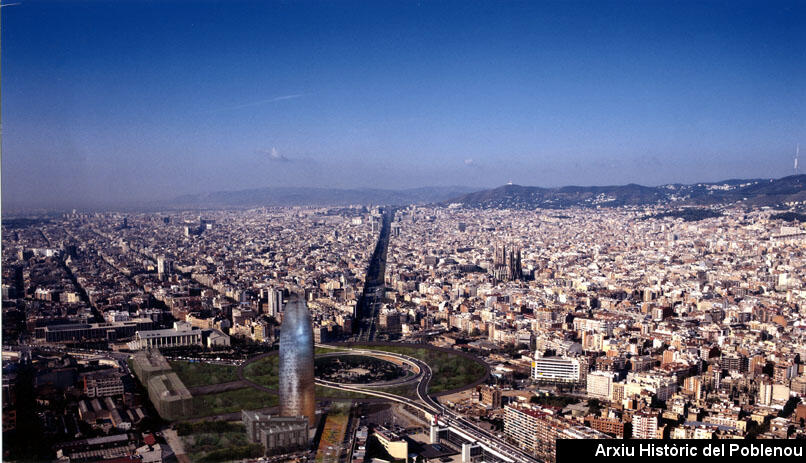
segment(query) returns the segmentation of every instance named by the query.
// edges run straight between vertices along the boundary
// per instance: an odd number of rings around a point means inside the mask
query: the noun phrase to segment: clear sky
[[[801,142],[806,160],[806,2],[673,1],[583,2],[277,1],[60,1],[2,0],[2,22],[2,203],[54,204],[149,199],[199,192],[278,186],[363,187],[400,188],[438,185],[495,186],[508,182],[541,186],[714,181],[728,178],[777,177],[791,174],[795,143]]]

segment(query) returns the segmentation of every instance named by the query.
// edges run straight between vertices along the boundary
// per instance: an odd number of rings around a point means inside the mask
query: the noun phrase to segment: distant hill
[[[492,189],[461,195],[442,202],[442,204],[458,204],[464,207],[492,209],[560,209],[568,207],[612,207],[633,205],[637,206],[657,204],[692,205],[741,204],[752,206],[773,206],[794,201],[806,201],[806,175],[798,175],[775,179],[733,179],[720,182],[691,184],[692,185],[674,184],[651,187],[634,184],[615,186],[570,186],[555,188],[548,188],[514,185],[507,185]]]
[[[180,196],[168,202],[175,207],[199,207],[203,208],[220,207],[290,206],[333,206],[356,205],[400,205],[437,203],[475,190],[474,188],[458,186],[448,187],[427,187],[398,190],[376,189],[341,189],[290,187],[272,187],[233,191],[226,191]]]

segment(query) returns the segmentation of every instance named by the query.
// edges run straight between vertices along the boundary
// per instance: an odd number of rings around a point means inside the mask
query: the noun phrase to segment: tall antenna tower
[[[799,142],[796,146],[796,152],[794,158],[794,174],[797,175],[799,174]]]

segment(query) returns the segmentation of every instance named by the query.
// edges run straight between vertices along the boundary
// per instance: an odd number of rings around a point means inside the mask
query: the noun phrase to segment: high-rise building
[[[747,357],[737,354],[731,355],[723,355],[720,360],[720,368],[724,370],[734,371],[741,373],[747,373],[749,366],[749,360]]]
[[[797,374],[797,366],[794,362],[787,360],[783,360],[775,363],[773,373],[773,379],[774,383],[778,384],[782,384],[789,385],[789,380]]]
[[[684,379],[683,387],[682,389],[684,393],[691,396],[693,400],[699,401],[703,399],[705,391],[703,382],[701,376],[692,376]]]
[[[516,405],[505,405],[504,433],[516,443],[518,447],[549,463],[556,461],[556,439],[605,439],[610,437],[603,433],[556,415],[552,411]]]
[[[485,405],[492,407],[493,409],[497,409],[501,408],[502,404],[502,394],[501,390],[495,387],[491,387],[486,385],[482,385],[477,387],[478,397],[479,402]]]
[[[316,404],[315,400],[314,369],[314,342],[311,316],[303,298],[296,294],[292,294],[285,309],[281,328],[279,354],[279,387],[280,415],[284,417],[294,417],[303,416],[307,418],[310,426],[314,426]]]
[[[625,383],[621,382],[616,382],[611,384],[611,396],[610,400],[616,404],[620,404],[625,398]]]
[[[379,317],[379,324],[382,329],[386,331],[393,332],[400,332],[401,328],[400,315],[398,311],[394,309],[385,309],[380,312]]]
[[[589,397],[606,400],[610,400],[612,393],[612,387],[614,380],[614,374],[611,372],[601,372],[597,371],[587,375],[587,393]]]
[[[172,270],[173,262],[164,255],[160,255],[157,259],[157,263],[158,275],[160,279],[164,279],[168,275],[170,274]]]
[[[642,410],[634,414],[632,424],[632,437],[638,439],[654,439],[658,438],[658,421],[659,415],[657,411],[651,410]]]
[[[267,314],[273,317],[277,317],[283,310],[283,294],[282,290],[271,288],[267,289],[267,305],[265,311]]]
[[[768,406],[772,403],[773,382],[768,376],[764,375],[759,381],[758,390],[758,404]]]

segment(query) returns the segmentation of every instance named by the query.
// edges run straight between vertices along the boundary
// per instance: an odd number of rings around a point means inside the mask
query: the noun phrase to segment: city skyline
[[[806,175],[800,168],[800,143],[806,143],[806,4],[803,0],[545,0],[393,0],[328,2],[320,0],[0,0],[2,87],[0,230],[3,461],[103,462],[370,462],[563,463],[594,457],[802,458],[806,443]]]
[[[146,201],[196,193],[269,187],[390,188],[460,185],[482,189],[510,183],[538,186],[691,183],[738,178],[780,177],[792,173],[796,143],[806,140],[804,39],[798,31],[806,16],[802,2],[715,2],[674,4],[617,2],[473,3],[382,2],[331,5],[314,2],[101,3],[33,2],[3,8],[3,204],[25,201],[35,205]]]
[[[359,463],[383,453],[369,443],[375,439],[393,454],[431,456],[438,445],[446,456],[484,455],[483,461],[562,462],[559,439],[623,439],[623,447],[658,438],[657,446],[674,446],[681,439],[728,439],[740,446],[786,443],[802,452],[806,415],[804,244],[803,184],[766,184],[747,187],[796,192],[794,199],[764,206],[726,200],[708,207],[682,209],[666,205],[516,209],[432,205],[385,208],[311,206],[193,211],[67,213],[47,219],[3,222],[3,378],[10,393],[4,393],[4,453],[49,462],[56,451],[76,459],[89,450],[108,458],[170,450],[193,461],[284,455]],[[297,399],[315,422],[301,419]],[[587,452],[584,442],[573,451]]]

